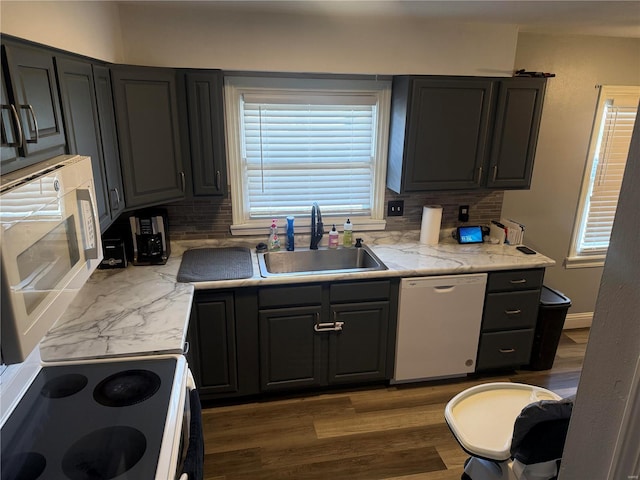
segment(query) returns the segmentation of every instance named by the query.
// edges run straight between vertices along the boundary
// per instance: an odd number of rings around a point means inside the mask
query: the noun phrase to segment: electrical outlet
[[[404,201],[402,200],[397,200],[393,201],[389,201],[388,204],[387,215],[388,217],[395,216],[403,216],[404,212]]]
[[[458,220],[462,222],[466,222],[469,221],[469,205],[462,205],[459,207],[459,211]]]

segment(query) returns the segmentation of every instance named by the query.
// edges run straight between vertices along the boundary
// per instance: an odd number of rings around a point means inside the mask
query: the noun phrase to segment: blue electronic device
[[[463,227],[457,227],[457,239],[460,244],[464,244],[483,243],[483,236],[482,227],[478,226],[465,226]]]

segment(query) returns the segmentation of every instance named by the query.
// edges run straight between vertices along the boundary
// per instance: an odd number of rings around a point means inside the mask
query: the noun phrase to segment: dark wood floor
[[[576,392],[589,330],[579,329],[563,333],[552,370],[538,372],[520,371],[507,374],[468,377],[462,380],[397,387],[381,387],[241,404],[232,406],[212,407],[203,409],[205,444],[205,480],[363,480],[431,480],[460,479],[464,460],[469,457],[458,445],[445,424],[443,414],[446,403],[456,394],[472,385],[494,381],[512,381],[542,386],[566,397]]]

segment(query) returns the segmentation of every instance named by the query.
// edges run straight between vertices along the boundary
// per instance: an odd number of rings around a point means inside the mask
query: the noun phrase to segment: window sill
[[[563,265],[564,265],[565,269],[586,268],[603,267],[605,262],[606,254],[602,254],[600,255],[583,256],[579,256],[569,257],[565,258]]]
[[[235,224],[230,226],[230,231],[233,236],[242,236],[261,235],[269,232],[270,222],[260,222],[258,223]],[[386,228],[386,220],[360,219],[356,217],[351,217],[352,223],[354,223],[354,233],[360,231],[384,231]],[[345,217],[335,218],[329,217],[323,219],[324,229],[324,233],[328,234],[334,223],[339,232],[343,232],[343,225],[345,221]],[[294,228],[297,233],[309,233],[310,229],[310,218],[300,218],[296,217]],[[283,219],[278,221],[278,233],[286,231],[286,220]]]

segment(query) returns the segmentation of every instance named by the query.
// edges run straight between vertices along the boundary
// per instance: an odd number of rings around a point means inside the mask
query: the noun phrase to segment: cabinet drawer
[[[482,331],[491,330],[529,328],[534,328],[536,324],[540,294],[540,290],[526,290],[528,291],[493,293],[487,294],[484,309]]]
[[[390,281],[374,281],[370,282],[345,283],[337,284],[330,285],[330,300],[332,303],[364,301],[385,300],[389,299],[390,293]]]
[[[322,286],[319,284],[315,285],[295,286],[289,286],[262,288],[258,292],[258,300],[259,308],[284,307],[310,305],[317,305],[322,303]]]
[[[533,328],[524,330],[508,331],[481,334],[477,365],[477,370],[489,369],[507,367],[515,367],[528,364],[530,360],[534,332]]]
[[[531,289],[536,289],[541,288],[544,274],[544,269],[530,269],[526,270],[517,270],[501,272],[494,272],[489,274],[487,286],[487,292],[502,291],[509,291]]]

